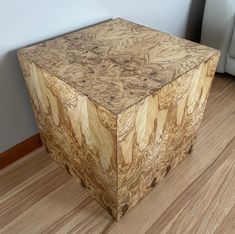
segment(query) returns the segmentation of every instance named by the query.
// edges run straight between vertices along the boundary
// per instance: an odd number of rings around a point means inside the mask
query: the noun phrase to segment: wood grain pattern
[[[118,115],[117,129],[118,163],[118,205],[119,213],[123,214],[126,210],[123,211],[123,207],[129,208],[133,206],[174,168],[189,154],[192,149],[196,136],[204,111],[207,99],[213,78],[214,72],[217,62],[217,56],[208,63],[203,64],[197,69],[192,70],[170,84],[165,86],[154,94],[149,96],[144,100]]]
[[[89,100],[86,96],[78,94],[74,89],[52,76],[36,65],[27,61],[23,56],[20,59],[23,70],[30,95],[36,119],[41,135],[42,140],[47,149],[55,160],[59,163],[72,175],[87,188],[92,195],[106,208],[116,217],[117,215],[117,188],[116,183],[117,179],[116,166],[116,125],[115,116],[101,106],[98,106]]]
[[[88,190],[90,194],[118,220],[144,196],[189,154],[194,143],[203,114],[219,56],[218,51],[190,42],[138,25],[123,20],[117,19],[43,43],[19,51],[19,58],[29,91],[38,126],[45,146],[55,160],[59,163]]]
[[[78,92],[87,96],[92,100],[115,114],[119,113],[176,79],[185,73],[207,61],[213,56],[220,53],[217,50],[152,29],[121,19],[116,19],[84,29],[44,42],[22,49],[18,53],[35,63],[44,69],[50,74],[55,76],[72,87]]]
[[[155,233],[165,233],[168,229],[168,233],[194,233],[198,234],[205,233],[234,233],[235,205],[234,192],[230,193],[234,188],[234,183],[235,117],[235,81],[233,77],[220,76],[215,79],[204,117],[194,149],[191,156],[186,158],[181,164],[168,174],[166,178],[156,187],[134,208],[123,217],[120,222],[114,222],[107,213],[61,168],[50,158],[43,148],[39,149],[0,171],[0,233],[4,234],[27,233],[33,234],[44,233],[87,233],[91,234],[102,233],[126,233],[130,234]],[[192,217],[192,226],[190,220],[185,217]]]
[[[38,148],[42,146],[42,144],[41,139],[39,134],[37,134],[33,136],[5,151],[1,153],[0,154],[0,169],[1,169],[16,161],[17,160],[33,151]]]
[[[175,201],[173,206],[170,206],[168,210],[162,215],[160,219],[149,228],[147,233],[193,233],[215,233],[215,232],[229,212],[233,207],[235,203],[235,188],[233,185],[235,182],[235,136],[225,149],[213,163],[208,170],[204,173],[190,186],[184,191],[184,195],[180,197]]]

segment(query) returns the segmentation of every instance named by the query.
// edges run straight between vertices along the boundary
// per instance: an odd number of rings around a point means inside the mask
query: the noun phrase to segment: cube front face
[[[118,211],[119,219],[130,208],[136,205],[139,200],[143,197],[159,182],[167,175],[169,171],[177,166],[190,152],[194,143],[200,123],[202,119],[218,60],[218,56],[214,56],[209,61],[190,71],[143,100],[122,113],[118,115],[117,128],[117,141],[118,153],[117,157],[118,161]]]
[[[189,154],[195,139],[203,114],[219,56],[218,52],[212,49],[159,32],[121,19],[117,19],[45,42],[26,48],[19,52],[19,59],[29,92],[38,127],[44,144],[51,156],[85,187],[92,196],[118,220],[144,196]]]

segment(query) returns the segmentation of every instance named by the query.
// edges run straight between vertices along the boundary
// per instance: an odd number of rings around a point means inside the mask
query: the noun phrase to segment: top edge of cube
[[[72,87],[78,92],[86,96],[115,114],[119,113],[148,96],[192,69],[207,61],[215,55],[219,56],[219,51],[184,39],[119,18],[108,21],[83,29],[42,42],[19,50],[18,53],[42,68],[50,74],[61,80]]]

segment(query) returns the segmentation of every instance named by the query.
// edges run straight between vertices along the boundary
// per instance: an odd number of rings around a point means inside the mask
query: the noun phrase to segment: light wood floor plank
[[[49,158],[45,157],[45,152],[42,147],[41,149],[37,150],[37,160],[33,157],[32,156],[28,158],[26,157],[18,161],[22,161],[22,163],[17,162],[10,166],[10,168],[7,167],[0,172],[0,196],[2,195],[13,188],[18,185],[26,179],[30,177],[38,172],[46,166],[47,166],[53,162],[52,160],[48,160],[48,159]],[[15,165],[15,167],[11,167]]]
[[[227,234],[234,234],[235,226],[235,220],[234,222],[235,218],[234,219],[235,215],[235,205],[234,205],[227,215],[220,224],[218,228],[215,230],[215,234],[222,234],[220,233]]]
[[[148,229],[147,233],[184,233],[182,232],[191,233],[214,233],[224,218],[235,204],[235,186],[230,186],[235,183],[235,137],[231,142],[210,167],[180,195],[159,219]]]
[[[15,218],[36,203],[56,189],[65,183],[70,180],[70,176],[62,172],[58,167],[53,170],[48,172],[45,176],[39,179],[17,193],[12,194],[7,200],[0,203],[0,208],[2,211],[0,215],[0,228],[4,226],[11,220]]]

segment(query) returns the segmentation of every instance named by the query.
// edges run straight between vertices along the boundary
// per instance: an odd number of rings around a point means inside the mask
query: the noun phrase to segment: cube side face
[[[219,56],[215,55],[211,59],[190,71],[143,100],[118,115],[117,120],[117,154],[118,176],[118,219],[122,216],[153,188],[159,182],[189,154],[195,141],[199,126],[202,119]]]
[[[88,97],[78,93],[64,82],[49,74],[44,70],[21,55],[19,53],[19,59],[29,93],[36,120],[41,136],[43,142],[50,155],[84,186],[93,197],[115,217],[117,217],[117,175],[116,142],[116,116],[101,106],[90,101]]]

